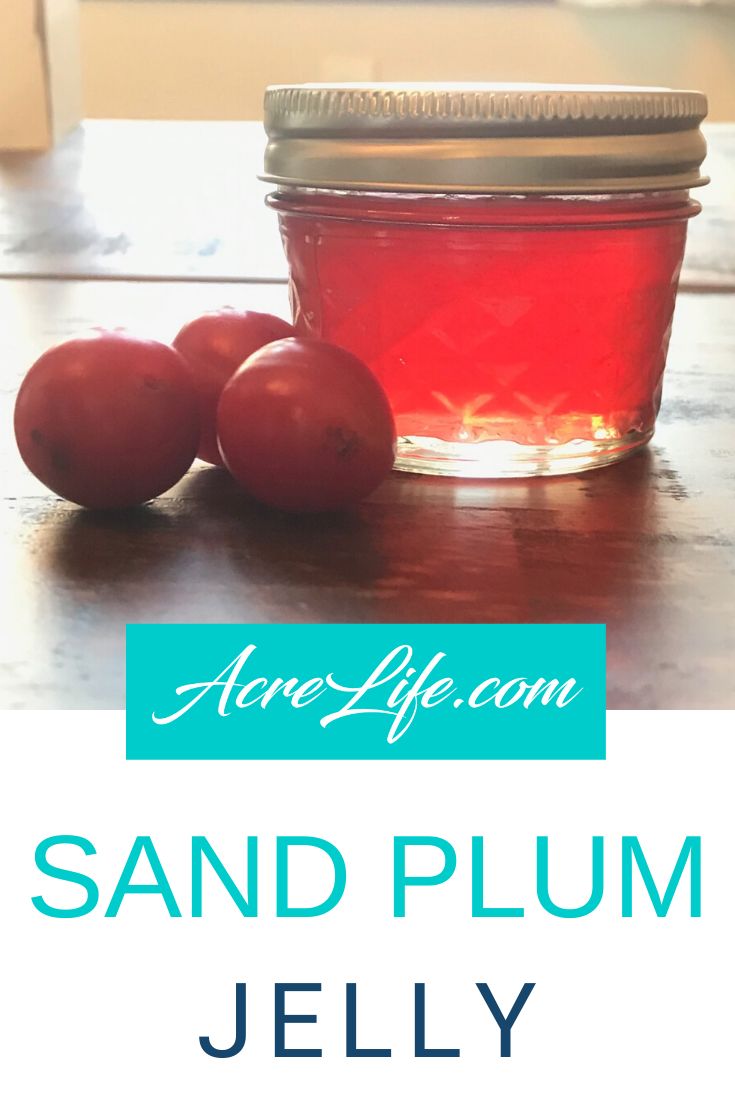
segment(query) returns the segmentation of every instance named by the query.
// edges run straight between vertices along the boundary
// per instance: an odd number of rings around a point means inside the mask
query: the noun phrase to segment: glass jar
[[[294,323],[300,331],[347,348],[369,364],[384,385],[397,419],[397,467],[423,473],[486,477],[568,473],[615,462],[645,444],[653,435],[688,219],[699,210],[688,189],[706,181],[698,174],[705,147],[698,127],[707,105],[701,94],[655,90],[564,88],[299,86],[270,89],[266,97],[266,177],[279,185],[268,201],[277,212],[289,266]]]

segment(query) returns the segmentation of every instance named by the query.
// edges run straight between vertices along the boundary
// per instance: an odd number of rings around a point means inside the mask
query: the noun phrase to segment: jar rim
[[[409,228],[435,227],[450,230],[458,227],[482,229],[561,229],[621,227],[642,227],[685,221],[699,213],[702,206],[685,191],[610,193],[603,195],[497,195],[335,191],[315,188],[291,187],[268,194],[265,203],[279,215],[328,223],[360,223]]]

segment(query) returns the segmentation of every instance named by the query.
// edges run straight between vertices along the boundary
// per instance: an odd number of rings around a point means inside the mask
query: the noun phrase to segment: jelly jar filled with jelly
[[[707,109],[702,93],[649,88],[491,85],[310,85],[269,88],[264,102],[267,145],[264,178],[277,186],[268,203],[277,211],[289,268],[294,323],[301,332],[344,346],[365,361],[380,379],[393,406],[398,435],[396,466],[412,472],[480,477],[549,475],[583,470],[617,461],[644,445],[654,432],[688,219],[700,209],[688,190],[707,181],[699,172],[706,148],[699,127]]]

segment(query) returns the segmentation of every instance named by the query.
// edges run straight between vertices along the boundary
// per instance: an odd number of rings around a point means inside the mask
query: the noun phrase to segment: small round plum
[[[337,509],[359,501],[373,491],[391,470],[395,449],[395,427],[389,402],[378,380],[364,363],[342,348],[317,340],[298,337],[273,342],[252,355],[225,386],[219,403],[217,423],[219,447],[226,466],[242,486],[260,502],[288,511],[311,512]]]
[[[216,414],[218,401],[225,384],[252,353],[270,342],[295,335],[295,329],[287,322],[273,315],[225,307],[202,315],[183,326],[173,341],[173,345],[189,364],[199,394],[201,426],[201,436],[198,454],[201,459],[213,464],[221,464],[216,435]]]
[[[98,331],[66,341],[44,353],[30,368],[20,388],[15,405],[15,434],[20,454],[31,472],[53,492],[84,507],[99,509],[119,509],[144,503],[167,490],[185,474],[195,457],[199,438],[199,412],[196,390],[184,361],[170,346],[117,331]]]

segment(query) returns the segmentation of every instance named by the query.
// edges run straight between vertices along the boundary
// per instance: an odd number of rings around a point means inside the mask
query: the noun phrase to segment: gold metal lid
[[[708,180],[699,173],[707,148],[699,126],[707,111],[707,99],[701,92],[660,88],[574,85],[446,84],[315,84],[268,87],[263,110],[268,141],[262,179],[281,185],[328,189],[461,193],[567,193],[586,194],[695,188]]]

